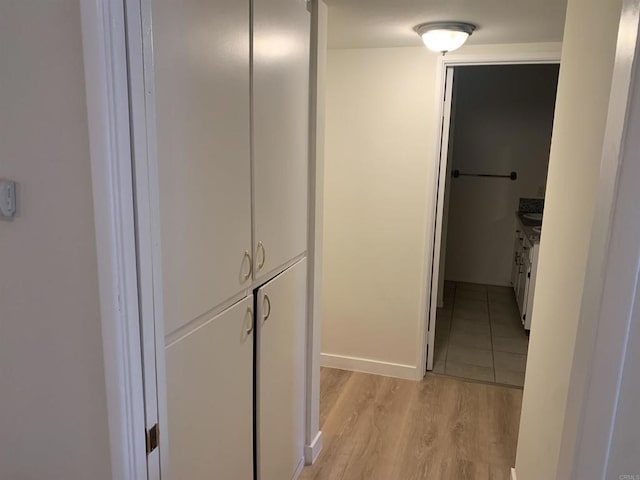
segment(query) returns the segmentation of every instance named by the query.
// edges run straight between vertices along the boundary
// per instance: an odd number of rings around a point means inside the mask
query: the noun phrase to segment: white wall
[[[567,396],[580,311],[605,126],[621,1],[602,2],[598,0],[569,0],[563,47],[547,187],[545,213],[533,313],[534,328],[531,334],[516,463],[518,480],[560,479],[557,470],[565,412],[575,406],[567,405]]]
[[[421,354],[418,350],[422,298],[427,292],[424,264],[428,213],[432,207],[436,140],[435,86],[437,57],[422,47],[328,50],[327,82],[324,214],[322,363],[330,365],[414,378],[418,373]],[[460,51],[474,54],[557,51],[558,44],[538,45],[469,46]]]
[[[419,328],[421,291],[423,287],[423,258],[427,213],[426,192],[433,173],[429,156],[433,154],[435,70],[437,56],[422,48],[329,50],[327,68],[324,243],[324,309],[322,345],[323,353],[405,365],[403,371],[409,376],[414,375],[418,357],[416,336]]]
[[[23,1],[10,0],[0,3],[0,175],[19,182],[19,217],[12,221],[0,221],[0,479],[86,480],[111,478],[105,389],[102,357],[93,212],[79,9],[78,0]]]
[[[509,174],[512,170],[518,173],[518,180],[496,178],[460,177],[449,182],[449,205],[445,273],[448,280],[497,285],[510,285],[515,218],[519,198],[544,196],[557,82],[558,65],[546,65],[471,66],[455,68],[456,111],[452,126],[453,136],[450,146],[452,168],[467,173]]]

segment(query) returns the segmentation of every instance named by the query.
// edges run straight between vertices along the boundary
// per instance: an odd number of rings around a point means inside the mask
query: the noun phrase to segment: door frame
[[[112,477],[124,480],[137,480],[147,478],[147,461],[145,439],[145,408],[139,313],[139,302],[132,160],[130,128],[125,3],[117,0],[81,0],[80,4],[90,153],[95,223],[100,307]]]
[[[447,158],[441,159],[443,140],[443,126],[444,118],[450,118],[450,111],[445,111],[445,90],[447,69],[462,66],[536,64],[553,64],[560,63],[561,51],[561,44],[549,44],[549,48],[545,50],[522,52],[506,51],[502,53],[458,53],[445,55],[439,58],[436,68],[435,115],[435,150],[432,155],[434,170],[431,187],[427,199],[428,211],[426,239],[424,251],[425,276],[421,296],[421,314],[420,331],[418,337],[418,350],[421,356],[419,360],[419,379],[425,376],[428,370],[433,370],[433,355],[435,347],[435,333],[441,246],[447,163]]]

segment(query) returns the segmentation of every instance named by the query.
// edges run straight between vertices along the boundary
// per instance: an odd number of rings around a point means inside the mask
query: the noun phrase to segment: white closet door
[[[254,296],[250,296],[226,310],[186,336],[166,348],[167,395],[168,407],[169,458],[170,478],[178,480],[253,480],[253,334],[250,330],[253,326],[252,308]]]
[[[254,172],[254,264],[257,279],[262,277],[306,250],[307,220],[309,69],[310,16],[304,0],[254,0],[253,100]]]
[[[257,358],[258,446],[257,451],[259,480],[290,480],[303,460],[304,424],[304,401],[306,309],[306,259],[303,259],[260,288],[258,294],[256,321],[258,327]]]
[[[168,335],[238,294],[250,284],[251,257],[245,256],[245,251],[251,252],[251,187],[250,138],[249,1],[227,0],[154,0],[151,4],[153,28],[153,46],[160,212],[165,331]]]

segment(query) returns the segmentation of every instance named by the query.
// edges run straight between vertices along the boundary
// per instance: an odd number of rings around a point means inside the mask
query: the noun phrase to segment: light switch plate
[[[0,216],[7,218],[14,218],[16,211],[16,185],[14,181],[4,179],[0,179]]]

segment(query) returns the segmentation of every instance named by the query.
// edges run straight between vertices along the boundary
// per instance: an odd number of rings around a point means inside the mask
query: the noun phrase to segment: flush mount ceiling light
[[[457,49],[463,45],[476,28],[473,24],[461,22],[430,22],[421,24],[415,27],[415,31],[421,36],[426,47],[435,52],[440,52],[444,54]]]

